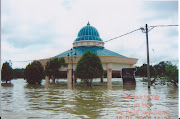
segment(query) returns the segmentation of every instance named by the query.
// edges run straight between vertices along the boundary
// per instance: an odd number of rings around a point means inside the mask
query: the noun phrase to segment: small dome
[[[75,41],[88,40],[93,40],[102,41],[102,39],[100,37],[99,33],[95,27],[91,26],[90,27],[89,21],[86,27],[85,25],[81,30],[80,30],[78,34],[78,39],[77,37]]]

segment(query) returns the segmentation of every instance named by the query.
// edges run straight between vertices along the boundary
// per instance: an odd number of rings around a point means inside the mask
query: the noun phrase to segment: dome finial
[[[87,25],[90,25],[89,20]]]

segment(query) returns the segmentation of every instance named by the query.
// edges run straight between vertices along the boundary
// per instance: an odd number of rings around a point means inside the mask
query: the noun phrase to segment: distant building
[[[78,61],[81,57],[86,51],[91,51],[92,53],[96,53],[100,58],[103,65],[104,73],[106,75],[102,76],[101,81],[103,81],[103,77],[107,77],[108,80],[111,80],[111,78],[120,77],[120,73],[123,67],[124,68],[132,68],[135,63],[136,65],[136,63],[138,59],[133,58],[129,58],[117,53],[104,48],[104,43],[102,39],[100,37],[99,33],[96,28],[90,25],[88,21],[88,24],[81,29],[78,34],[78,36],[73,43],[73,47],[72,51],[75,51],[77,55],[76,55],[77,57],[75,61],[73,64],[74,73],[75,75],[75,70]],[[67,64],[68,62],[68,66],[69,67],[60,69],[60,77],[66,78],[66,76],[69,80],[70,81],[72,77],[71,75],[72,65],[70,61],[68,61],[68,57],[67,56],[71,51],[72,50],[68,50],[54,57],[64,57],[66,62]],[[44,59],[39,61],[43,64],[44,67],[48,59]]]

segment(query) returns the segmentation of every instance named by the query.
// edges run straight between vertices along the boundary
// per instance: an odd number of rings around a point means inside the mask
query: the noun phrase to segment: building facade
[[[80,30],[77,37],[73,43],[73,47],[72,50],[69,50],[62,53],[54,57],[64,57],[65,59],[65,61],[68,65],[68,67],[61,68],[60,71],[60,78],[65,78],[67,77],[69,83],[72,83],[72,65],[71,61],[68,60],[68,56],[67,56],[71,51],[76,52],[76,59],[73,63],[73,67],[74,71],[76,67],[78,61],[86,51],[91,51],[92,53],[96,53],[100,58],[103,66],[104,72],[105,75],[101,77],[101,81],[103,81],[103,77],[107,77],[107,81],[110,81],[111,83],[111,78],[116,77],[120,77],[120,73],[123,67],[124,68],[132,68],[134,64],[136,64],[138,59],[134,58],[130,58],[117,53],[109,50],[107,49],[105,49],[103,40],[100,37],[99,33],[96,28],[90,25],[88,21],[88,24],[81,29]],[[40,61],[44,67],[46,64],[46,62],[50,59],[42,59],[44,60],[40,60]],[[75,80],[75,70],[73,74]]]

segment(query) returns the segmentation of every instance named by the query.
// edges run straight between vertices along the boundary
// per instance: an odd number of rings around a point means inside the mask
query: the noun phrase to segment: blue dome
[[[89,21],[86,27],[85,25],[81,30],[80,30],[78,34],[78,39],[77,37],[75,41],[88,40],[93,40],[102,41],[102,39],[100,37],[99,33],[95,27],[91,26],[90,27]]]

